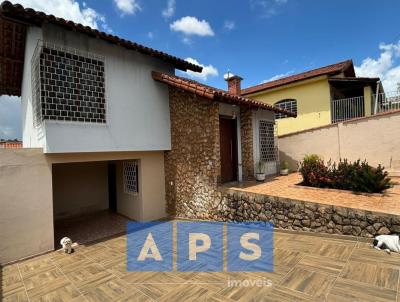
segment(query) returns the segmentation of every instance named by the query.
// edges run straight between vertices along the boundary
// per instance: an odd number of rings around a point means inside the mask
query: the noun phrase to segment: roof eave
[[[25,8],[19,4],[15,4],[15,5],[8,1],[5,1],[0,4],[0,17],[6,18],[20,23],[29,24],[41,27],[46,22],[58,25],[70,30],[82,33],[92,37],[99,38],[103,40],[123,47],[129,49],[137,51],[143,54],[151,56],[174,65],[175,68],[184,71],[190,70],[196,72],[201,72],[203,68],[200,66],[196,65],[174,56],[168,54],[145,46],[116,36],[105,33],[87,26],[50,15],[29,8]]]
[[[277,113],[282,113],[290,117],[297,117],[297,115],[291,112],[269,105],[265,103],[240,96],[232,95],[224,91],[214,90],[210,88],[199,90],[201,89],[196,89],[196,84],[190,83],[182,84],[186,80],[175,77],[175,79],[172,79],[173,76],[163,74],[159,72],[153,71],[152,74],[153,79],[157,81],[182,90],[219,102],[224,103],[248,107],[256,109],[262,109],[271,111]],[[197,83],[205,88],[206,88],[203,84]]]

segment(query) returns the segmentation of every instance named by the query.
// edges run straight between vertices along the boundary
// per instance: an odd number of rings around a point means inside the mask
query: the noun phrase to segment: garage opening
[[[134,220],[140,210],[139,160],[122,161],[80,162],[53,164],[52,168],[53,182],[53,207],[55,246],[56,249],[60,247],[60,240],[65,236],[80,244],[84,244],[124,233],[128,220]]]

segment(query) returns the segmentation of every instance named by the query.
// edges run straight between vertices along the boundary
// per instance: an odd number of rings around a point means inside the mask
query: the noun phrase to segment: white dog
[[[380,236],[376,236],[373,242],[372,246],[377,249],[379,250],[383,250],[390,254],[392,250],[394,252],[400,253],[400,239],[399,235],[378,235]]]
[[[62,249],[63,249],[65,253],[71,254],[73,250],[72,247],[72,240],[70,238],[66,237],[65,237],[61,239],[60,244],[62,245]]]

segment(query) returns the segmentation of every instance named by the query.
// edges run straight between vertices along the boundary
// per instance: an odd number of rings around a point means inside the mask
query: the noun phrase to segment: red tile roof
[[[5,1],[0,4],[0,17],[19,21],[20,22],[31,24],[39,26],[46,22],[58,25],[70,30],[79,32],[87,35],[91,37],[99,38],[106,41],[141,53],[147,55],[166,61],[166,62],[174,64],[175,68],[185,71],[190,70],[197,72],[202,72],[202,67],[188,62],[184,60],[168,54],[142,45],[122,38],[99,31],[95,29],[60,18],[37,11],[30,8],[25,8],[18,4],[13,5],[10,1]]]
[[[246,95],[269,89],[275,88],[280,86],[285,85],[304,80],[324,75],[335,75],[343,72],[346,77],[355,77],[354,67],[352,60],[348,60],[312,70],[290,76],[276,80],[264,83],[254,86],[246,88],[241,90],[241,95]]]
[[[272,111],[276,113],[282,113],[292,117],[296,117],[296,114],[253,99],[237,95],[234,95],[222,90],[209,86],[200,83],[196,81],[190,80],[186,78],[171,75],[164,73],[153,71],[152,76],[154,80],[164,83],[169,85],[195,94],[218,102],[226,103],[264,109]]]

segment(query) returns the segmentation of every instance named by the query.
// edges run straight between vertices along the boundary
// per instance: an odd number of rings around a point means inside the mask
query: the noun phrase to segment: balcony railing
[[[400,91],[394,92],[388,92],[371,95],[371,100],[366,100],[364,98],[363,96],[342,99],[332,100],[331,103],[331,117],[332,123],[336,123],[360,117],[363,117],[367,115],[393,111],[400,110]],[[369,112],[366,112],[366,101],[371,104],[371,110],[367,110]]]
[[[365,116],[365,109],[364,96],[349,98],[342,99],[332,100],[331,117],[333,123],[341,122],[347,120],[359,117]]]
[[[376,94],[372,95],[373,104],[374,104],[373,112],[376,113],[387,112],[389,111],[400,110],[400,91],[397,91],[393,92],[389,92]]]

